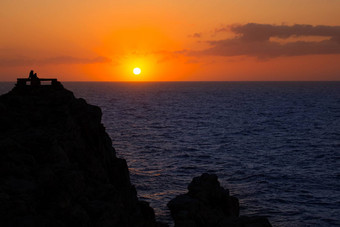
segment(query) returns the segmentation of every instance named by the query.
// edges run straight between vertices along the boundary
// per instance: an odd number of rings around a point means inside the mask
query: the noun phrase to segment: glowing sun
[[[134,68],[133,71],[133,72],[135,75],[139,75],[141,73],[141,69],[137,67],[138,68]]]

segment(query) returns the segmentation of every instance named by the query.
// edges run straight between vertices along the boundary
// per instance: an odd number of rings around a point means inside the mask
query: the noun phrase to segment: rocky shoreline
[[[0,123],[1,127],[0,140],[0,226],[151,226],[168,226],[156,221],[154,212],[147,202],[138,200],[136,189],[130,182],[129,171],[125,160],[117,157],[110,138],[101,122],[102,113],[99,107],[88,104],[85,100],[75,98],[72,92],[67,90],[59,82],[51,86],[16,86],[8,93],[0,96]],[[168,205],[177,226],[270,226],[268,220],[260,217],[256,218],[239,217],[238,200],[230,195],[228,191],[220,187],[215,175],[204,174],[200,177],[194,178],[189,187],[189,192],[170,201]]]
[[[192,181],[188,186],[188,193],[178,196],[170,201],[168,204],[172,216],[175,222],[175,227],[195,226],[199,227],[208,226],[225,227],[223,226],[238,227],[248,226],[257,227],[270,227],[271,225],[267,218],[258,216],[254,217],[239,216],[240,212],[239,202],[237,198],[229,195],[229,190],[221,187],[217,177],[215,174],[209,174],[205,173],[198,177],[194,177]]]

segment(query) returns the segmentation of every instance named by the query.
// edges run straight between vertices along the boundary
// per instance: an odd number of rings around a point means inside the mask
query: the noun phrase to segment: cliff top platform
[[[17,82],[16,86],[19,87],[31,86],[35,87],[40,86],[61,86],[61,83],[55,78],[38,78],[37,74],[32,70],[31,70],[28,78],[17,78]],[[40,82],[51,82],[46,84]]]

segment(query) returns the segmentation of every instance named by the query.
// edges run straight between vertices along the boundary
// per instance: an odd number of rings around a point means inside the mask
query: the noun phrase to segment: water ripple
[[[172,222],[165,204],[175,196],[186,191],[187,185],[193,177],[205,172],[217,173],[221,183],[240,199],[241,213],[245,215],[266,215],[274,226],[339,226],[340,208],[340,149],[340,83],[319,82],[315,83],[267,83],[248,83],[65,83],[66,87],[74,91],[76,96],[81,97],[102,108],[104,124],[112,139],[118,155],[126,159],[130,169],[132,183],[136,185],[140,198],[150,201],[161,221]]]

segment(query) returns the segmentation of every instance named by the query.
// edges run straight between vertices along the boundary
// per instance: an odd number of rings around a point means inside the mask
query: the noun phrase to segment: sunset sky
[[[0,0],[0,81],[13,81],[18,77],[27,77],[30,70],[34,69],[40,77],[56,77],[63,81],[225,81],[340,80],[340,0],[244,0],[240,1],[230,0],[146,0],[24,0]],[[138,66],[142,71],[140,75],[134,75],[132,70]]]

